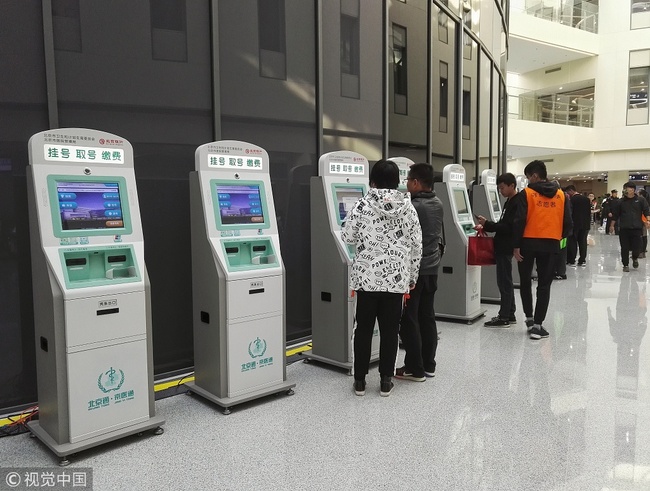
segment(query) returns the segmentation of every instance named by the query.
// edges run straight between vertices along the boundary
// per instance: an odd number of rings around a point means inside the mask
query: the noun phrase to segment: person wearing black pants
[[[623,266],[623,272],[629,272],[629,256],[631,251],[632,255],[633,265],[635,269],[639,266],[638,260],[642,246],[642,229],[648,222],[643,222],[642,215],[649,218],[650,214],[648,202],[641,196],[636,195],[636,188],[634,182],[627,182],[623,187],[623,196],[616,205],[613,211],[612,221],[610,225],[610,233],[613,233],[615,225],[619,224],[619,239],[621,250],[621,258]]]
[[[578,266],[585,266],[587,253],[587,239],[591,224],[591,203],[588,197],[578,193],[574,185],[570,185],[566,187],[566,192],[570,198],[573,227],[573,233],[568,237],[567,252],[567,263],[571,266],[575,266],[576,256],[579,250]]]
[[[558,255],[560,251],[560,242],[563,237],[567,237],[572,224],[569,201],[557,183],[547,181],[547,170],[544,162],[535,159],[527,165],[524,172],[529,181],[529,186],[522,191],[523,197],[519,199],[513,226],[513,256],[518,262],[520,277],[520,291],[529,337],[534,340],[550,337],[549,333],[543,326],[550,300],[550,291]],[[537,266],[538,280],[536,304],[533,309],[531,276],[535,262]]]
[[[341,237],[345,243],[354,246],[354,254],[349,281],[350,289],[357,293],[356,324],[353,336],[354,368],[354,393],[359,396],[365,395],[366,383],[370,360],[372,337],[375,321],[378,320],[380,332],[380,395],[387,398],[394,388],[393,380],[398,352],[398,333],[404,295],[416,286],[422,253],[422,234],[417,213],[408,195],[397,190],[400,181],[398,165],[388,160],[379,160],[372,168],[370,174],[370,191],[353,205],[342,224]]]
[[[422,234],[422,256],[417,283],[410,293],[410,297],[407,301],[401,319],[400,334],[405,352],[404,365],[396,370],[394,377],[423,383],[427,378],[435,375],[436,363],[435,358],[437,347],[437,328],[434,311],[434,298],[437,288],[438,270],[443,248],[443,205],[433,189],[433,167],[425,163],[412,164],[408,172],[407,188],[411,195],[411,199],[418,216]]]

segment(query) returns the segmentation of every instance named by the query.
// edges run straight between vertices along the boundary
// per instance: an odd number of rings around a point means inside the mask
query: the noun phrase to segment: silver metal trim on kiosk
[[[443,168],[443,182],[434,183],[434,189],[443,204],[446,247],[439,268],[438,290],[435,299],[435,314],[438,318],[472,322],[485,314],[486,310],[480,307],[481,270],[480,266],[471,266],[467,265],[468,236],[474,234],[472,212],[465,180],[465,169],[460,164],[449,164]]]
[[[165,419],[155,416],[150,286],[144,258],[144,243],[135,178],[132,145],[117,135],[89,129],[65,128],[37,133],[30,138],[27,180],[30,223],[39,419],[28,423],[29,430],[61,459],[60,465],[68,465],[68,455],[130,435],[154,429],[156,434],[161,434]]]
[[[481,173],[479,185],[473,185],[472,200],[472,206],[475,214],[480,215],[493,222],[497,222],[500,220],[502,211],[502,204],[496,181],[497,179],[496,172],[491,169],[486,169]],[[500,293],[498,287],[496,275],[496,265],[481,266],[481,301],[487,303],[500,303]],[[493,236],[493,234],[487,234]]]
[[[218,141],[198,146],[195,155],[196,171],[190,173],[194,350],[195,362],[195,381],[186,384],[190,390],[224,408],[224,414],[229,414],[232,406],[280,392],[293,393],[294,383],[286,382],[286,322],[285,271],[281,255],[277,223],[270,178],[268,153],[259,146],[239,141]]]
[[[352,343],[356,299],[349,287],[350,272],[355,251],[341,240],[341,225],[349,208],[367,192],[369,184],[369,162],[363,155],[348,151],[337,151],[322,155],[319,160],[319,175],[311,178],[310,186],[311,214],[311,295],[312,317],[312,350],[303,353],[305,361],[316,360],[352,371],[353,355]],[[379,360],[379,329],[375,324],[371,353],[371,363]]]

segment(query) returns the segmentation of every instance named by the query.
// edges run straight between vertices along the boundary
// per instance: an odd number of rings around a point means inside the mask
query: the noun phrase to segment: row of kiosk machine
[[[136,187],[132,145],[122,137],[101,131],[70,128],[36,133],[29,142],[28,188],[38,381],[39,419],[28,424],[31,431],[67,464],[69,455],[119,438],[151,430],[160,435],[165,420],[154,413],[151,295],[144,255],[144,240]],[[280,247],[267,152],[254,144],[236,141],[219,141],[200,146],[195,153],[195,171],[190,174],[194,353],[195,377],[188,390],[218,404],[227,415],[231,407],[263,396],[284,392],[292,395],[294,385],[286,380],[285,327],[285,274]],[[320,156],[317,176],[311,179],[311,273],[312,349],[304,357],[351,370],[355,299],[348,285],[354,251],[341,239],[341,226],[349,209],[369,190],[369,161],[356,152],[340,151]],[[481,268],[467,265],[467,245],[474,223],[462,165],[447,165],[435,190],[445,206],[446,252],[440,265],[445,285],[436,295],[436,315],[471,322],[486,312],[481,307]],[[492,218],[499,214],[498,201],[493,202],[492,179],[488,174],[484,186]],[[397,157],[402,186],[405,190],[409,159]],[[379,357],[379,333],[375,328],[371,360]],[[460,302],[458,292],[467,292]]]

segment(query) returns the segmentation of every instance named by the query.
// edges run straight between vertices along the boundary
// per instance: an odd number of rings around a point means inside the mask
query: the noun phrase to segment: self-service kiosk
[[[338,151],[322,155],[319,160],[319,176],[311,178],[311,267],[312,349],[304,353],[307,361],[312,359],[347,369],[351,372],[353,365],[352,337],[354,328],[355,298],[349,286],[349,276],[355,252],[354,247],[344,243],[341,237],[341,226],[349,210],[368,191],[369,167],[368,159],[357,153],[348,151]],[[371,354],[371,362],[379,360],[379,329],[375,324]]]
[[[162,433],[163,418],[155,416],[154,399],[150,287],[144,259],[144,245],[134,170],[133,151],[129,142],[119,136],[95,130],[68,128],[47,131],[33,135],[29,140],[28,195],[30,222],[39,420],[28,423],[30,431],[61,459],[60,465],[68,465],[68,455],[126,436],[154,429],[157,434]]]
[[[493,222],[497,222],[501,219],[502,205],[496,182],[497,178],[495,170],[487,169],[481,173],[480,180],[480,184],[473,186],[472,206],[474,214],[483,216],[487,219]],[[497,283],[496,274],[496,265],[481,266],[481,301],[488,303],[496,303],[500,302],[500,294]]]
[[[465,181],[465,169],[460,164],[449,164],[443,168],[443,182],[434,183],[434,189],[443,204],[446,247],[439,268],[439,287],[435,299],[435,317],[471,322],[485,314],[486,310],[482,309],[480,303],[481,291],[481,267],[467,265],[468,236],[475,233],[471,207]]]
[[[199,146],[195,154],[196,171],[190,174],[193,294],[193,317],[195,380],[187,384],[190,390],[224,408],[224,414],[230,414],[230,407],[261,397],[281,392],[292,394],[295,385],[286,381],[285,326],[285,279],[269,172],[269,157],[265,150],[253,144],[237,141],[219,141]]]

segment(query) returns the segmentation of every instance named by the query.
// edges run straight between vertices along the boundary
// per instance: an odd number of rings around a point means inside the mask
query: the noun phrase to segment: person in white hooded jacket
[[[393,378],[398,352],[398,335],[404,295],[416,286],[422,251],[422,234],[417,213],[408,195],[397,190],[399,182],[399,169],[393,161],[379,160],[370,171],[370,191],[358,200],[345,218],[342,228],[342,239],[356,248],[350,278],[350,288],[355,291],[357,300],[353,340],[354,358],[354,390],[357,395],[365,395],[365,378],[368,373],[375,320],[379,323],[380,337],[380,396],[389,396],[393,387]]]

